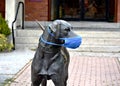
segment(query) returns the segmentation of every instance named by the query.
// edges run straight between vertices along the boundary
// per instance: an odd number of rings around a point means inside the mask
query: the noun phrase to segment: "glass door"
[[[80,16],[81,12],[81,9],[80,0],[51,0],[51,20],[59,19],[70,20],[80,20],[81,14]]]
[[[84,0],[84,19],[98,20],[102,20],[106,19],[107,13],[106,15],[107,11],[107,7],[106,0]]]
[[[51,6],[51,20],[58,19],[62,19],[72,21],[82,20],[101,21],[107,20],[109,17],[109,5],[108,7],[109,3],[108,4],[109,0],[50,0],[52,1]]]
[[[80,15],[81,9],[79,0],[60,0],[61,2],[59,3],[61,3],[59,7],[59,9],[60,7],[59,12],[60,10],[59,15],[60,13],[59,17],[63,19],[72,20],[79,20],[80,19]]]

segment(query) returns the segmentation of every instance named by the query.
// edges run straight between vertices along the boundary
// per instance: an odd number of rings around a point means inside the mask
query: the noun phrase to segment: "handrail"
[[[15,17],[14,21],[12,23],[12,33],[13,45],[13,50],[15,50],[15,43],[14,30],[14,23],[15,23],[17,19],[18,13],[20,6],[21,3],[22,7],[22,29],[24,29],[24,3],[23,2],[19,2],[18,5]]]

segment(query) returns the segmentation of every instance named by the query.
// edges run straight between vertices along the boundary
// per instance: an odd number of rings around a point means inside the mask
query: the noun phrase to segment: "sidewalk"
[[[119,62],[117,57],[112,57],[96,56],[81,56],[81,53],[79,52],[70,52],[71,57],[70,57],[69,74],[68,85],[66,86],[120,86],[120,62]],[[14,77],[12,82],[8,82],[10,83],[8,84],[12,83],[11,84],[10,86],[30,86],[31,82],[30,80],[31,76],[30,70],[31,60],[18,74]],[[53,81],[48,81],[48,85],[46,86],[54,86],[52,82]],[[8,86],[7,84],[6,86]]]
[[[0,53],[0,86],[3,86],[6,82],[6,80],[10,80],[14,75],[15,77],[15,74],[21,70],[26,64],[27,63],[33,58],[34,53],[35,52],[27,49],[23,49],[21,50],[19,49],[14,51],[8,52]]]

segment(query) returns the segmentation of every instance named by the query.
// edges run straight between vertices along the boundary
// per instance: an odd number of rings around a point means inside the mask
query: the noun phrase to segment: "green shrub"
[[[12,49],[13,45],[9,43],[7,38],[11,33],[10,29],[7,23],[4,18],[3,19],[0,13],[0,51],[10,51]]]
[[[3,19],[0,13],[0,34],[4,34],[6,37],[11,34],[10,28],[8,26],[7,21],[5,21],[4,17]]]
[[[6,35],[0,34],[0,51],[10,51],[12,49],[13,45],[9,43],[6,37],[4,36]]]

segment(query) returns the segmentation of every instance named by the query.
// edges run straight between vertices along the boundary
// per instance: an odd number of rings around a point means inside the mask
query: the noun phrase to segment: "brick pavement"
[[[68,85],[66,86],[120,86],[120,64],[117,58],[115,57],[98,57],[82,56],[78,53],[80,52],[70,52],[71,55],[69,69],[69,74]],[[10,86],[30,86],[30,75],[31,77],[30,70],[30,64],[31,62],[25,66],[14,78],[14,81],[12,82]],[[48,85],[46,86],[54,86],[52,82],[53,81],[48,81]]]

